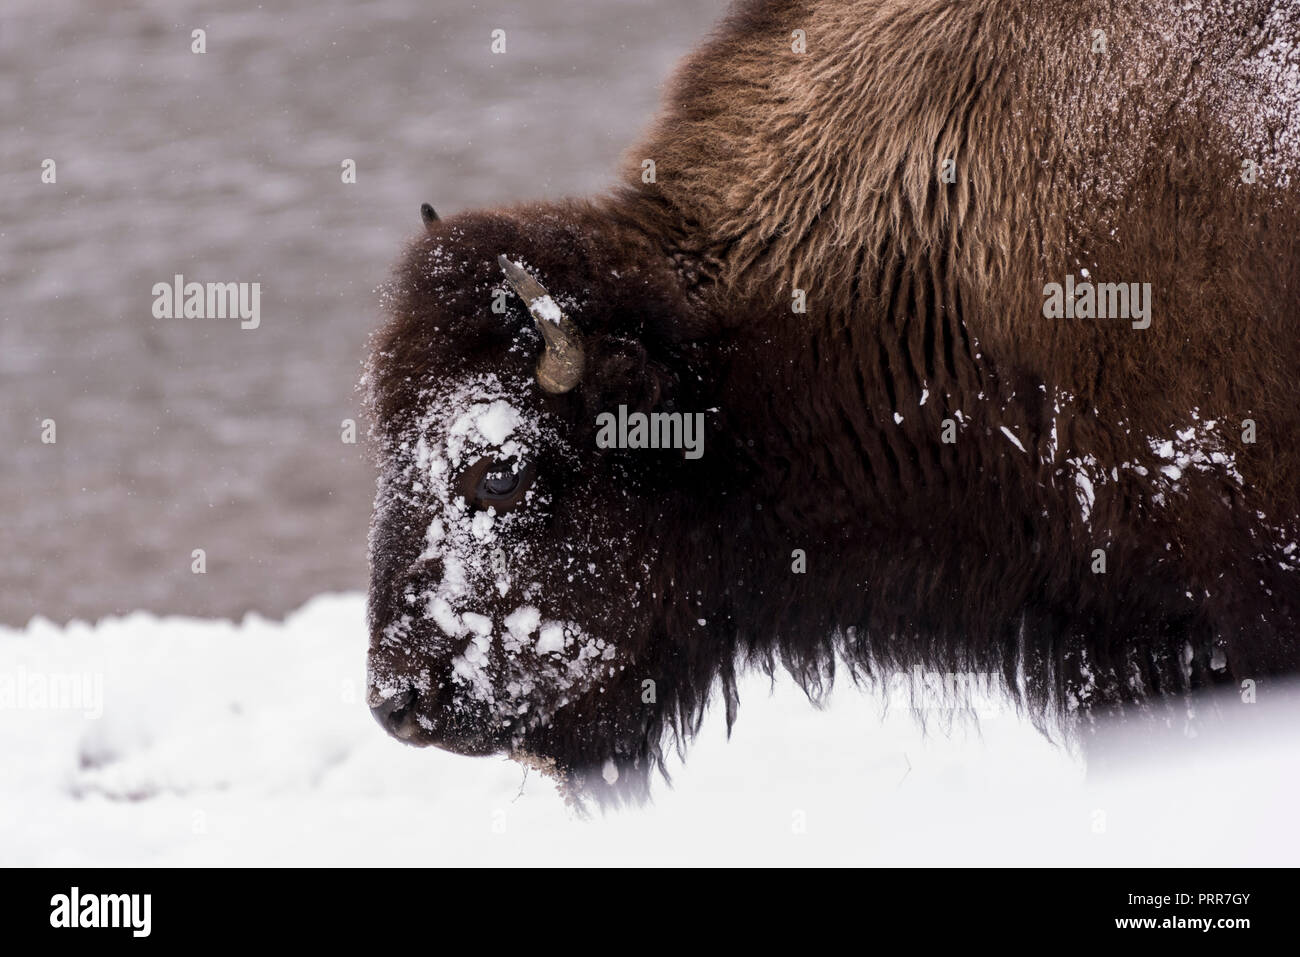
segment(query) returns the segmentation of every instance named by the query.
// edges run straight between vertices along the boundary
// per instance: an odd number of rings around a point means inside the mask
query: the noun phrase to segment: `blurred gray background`
[[[0,623],[21,625],[37,614],[59,622],[133,611],[238,617],[249,610],[278,617],[318,592],[365,587],[367,525],[374,485],[363,442],[342,444],[340,422],[361,418],[356,388],[367,335],[380,318],[375,291],[406,239],[419,232],[419,202],[431,201],[444,216],[477,205],[593,192],[608,185],[619,154],[645,126],[675,60],[697,43],[725,8],[725,0],[283,0],[264,2],[5,0],[0,19],[0,605]],[[243,331],[236,320],[153,319],[151,286],[178,273],[188,281],[261,282],[261,327]],[[357,163],[357,184],[342,184],[340,163],[348,157]],[[191,574],[191,551],[206,549],[207,575]],[[507,54],[490,54],[491,32],[506,30]],[[195,28],[207,30],[207,54],[189,52]],[[43,419],[57,421],[57,444],[41,443]],[[57,162],[57,184],[41,183],[41,162]]]

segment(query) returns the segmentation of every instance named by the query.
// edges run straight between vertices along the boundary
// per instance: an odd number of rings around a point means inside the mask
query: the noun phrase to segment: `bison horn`
[[[421,216],[423,222],[426,228],[430,228],[439,221],[439,217],[432,205],[428,203],[423,203],[420,208]]]
[[[545,350],[536,368],[536,378],[542,389],[550,394],[563,394],[575,388],[582,378],[585,357],[580,330],[563,313],[541,284],[520,266],[501,255],[498,260],[510,286],[523,300],[545,342]]]

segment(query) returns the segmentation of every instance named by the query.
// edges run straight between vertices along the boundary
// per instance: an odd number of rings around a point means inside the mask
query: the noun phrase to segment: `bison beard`
[[[829,689],[838,661],[860,680],[913,669],[1001,674],[1007,693],[1048,732],[1080,736],[1101,712],[1160,713],[1202,688],[1293,673],[1298,665],[1300,416],[1297,412],[1300,110],[1296,2],[1177,2],[772,0],[743,3],[679,72],[648,140],[629,152],[622,188],[596,199],[426,219],[385,293],[388,321],[376,335],[366,380],[380,475],[371,539],[370,704],[391,734],[467,753],[506,753],[557,775],[576,798],[639,799],[669,747],[686,743],[715,694],[734,721],[738,668],[787,669],[815,700]],[[1152,284],[1151,323],[1043,317],[1043,289],[1069,275]],[[706,455],[690,461],[679,450],[598,448],[596,417],[618,411],[704,413]],[[544,371],[560,316],[582,353],[548,381]],[[500,256],[542,285],[552,299],[530,316]],[[641,181],[642,159],[656,160],[655,183]],[[793,30],[805,31],[806,53],[790,48]]]

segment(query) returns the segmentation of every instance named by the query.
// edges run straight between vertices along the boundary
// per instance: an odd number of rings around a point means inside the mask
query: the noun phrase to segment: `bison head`
[[[643,793],[648,770],[659,761],[662,733],[701,705],[692,670],[717,666],[716,639],[705,656],[701,637],[726,610],[701,608],[698,574],[719,564],[721,511],[738,484],[739,458],[715,443],[721,414],[708,370],[719,362],[717,339],[700,337],[704,312],[678,260],[651,254],[645,237],[577,204],[439,219],[425,215],[428,233],[413,243],[385,292],[388,322],[376,337],[366,381],[380,474],[371,531],[369,704],[386,731],[405,742],[478,755],[501,753],[554,772],[575,793]],[[597,441],[599,415],[625,413],[701,415],[707,455],[680,448],[603,449]]]

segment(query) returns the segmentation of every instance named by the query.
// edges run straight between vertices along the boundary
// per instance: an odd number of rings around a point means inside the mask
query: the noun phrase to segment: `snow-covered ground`
[[[881,709],[881,700],[844,682],[824,710],[814,709],[792,683],[753,676],[742,688],[742,707],[730,742],[719,713],[714,713],[669,787],[659,781],[652,804],[582,819],[568,811],[549,781],[502,758],[467,758],[405,747],[383,735],[363,705],[365,637],[363,596],[319,595],[281,624],[250,616],[242,624],[141,614],[60,628],[38,618],[23,630],[0,630],[0,865],[401,864],[1137,864],[1295,864],[1300,832],[1294,813],[1297,737],[1294,727],[1257,751],[1240,742],[1098,782],[1009,710],[983,716],[977,729],[924,733],[904,708]],[[42,705],[40,695],[56,681],[84,675],[89,682],[59,710]]]

